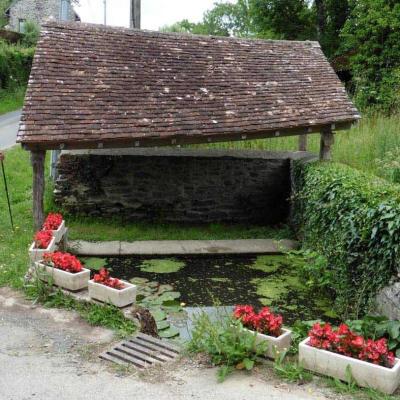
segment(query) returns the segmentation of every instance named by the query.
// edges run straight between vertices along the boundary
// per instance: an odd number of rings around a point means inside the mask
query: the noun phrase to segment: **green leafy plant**
[[[279,377],[287,381],[292,382],[303,384],[312,380],[312,374],[308,372],[304,369],[300,363],[296,362],[287,361],[286,357],[289,351],[285,351],[278,354],[275,360],[274,365],[274,370]]]
[[[289,354],[294,355],[298,353],[298,351],[299,343],[305,339],[308,335],[309,332],[315,323],[320,322],[322,322],[318,320],[308,321],[301,321],[297,320],[290,328],[292,332],[291,339],[291,346],[289,350]]]
[[[192,334],[192,338],[188,345],[189,352],[196,353],[205,353],[210,356],[212,364],[220,367],[218,371],[218,381],[224,381],[228,374],[236,369],[241,370],[251,370],[254,366],[259,356],[265,353],[267,344],[263,343],[256,344],[256,335],[244,329],[242,324],[238,321],[229,316],[224,317],[220,316],[216,321],[212,321],[207,313],[202,313],[194,320],[194,329]]]
[[[344,316],[357,317],[367,313],[370,309],[376,293],[382,287],[388,284],[392,276],[396,274],[399,267],[400,241],[400,198],[398,187],[380,179],[339,164],[331,163],[317,163],[305,165],[298,162],[295,167],[294,223],[305,248],[310,248],[326,257],[328,263],[321,269],[327,278],[326,284],[331,287],[336,296],[335,306]]]
[[[389,350],[395,352],[396,356],[400,357],[400,321],[396,320],[390,320],[385,317],[379,316],[367,316],[360,320],[349,320],[345,322],[350,328],[352,330],[358,334],[362,335],[366,338],[376,340],[382,338],[387,338]]]

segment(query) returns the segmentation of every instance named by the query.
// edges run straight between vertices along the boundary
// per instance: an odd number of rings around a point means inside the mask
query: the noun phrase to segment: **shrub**
[[[27,48],[17,45],[10,45],[0,41],[0,89],[11,89],[22,86],[26,86],[29,78],[32,63],[35,49],[33,48]]]
[[[251,370],[259,356],[265,353],[268,345],[264,342],[257,344],[256,341],[257,336],[244,328],[240,321],[230,317],[220,318],[214,323],[206,313],[201,313],[195,321],[191,340],[188,345],[189,352],[196,353],[204,353],[210,355],[212,364],[220,367],[218,374],[219,381],[223,381],[227,375],[237,369],[242,369]]]
[[[330,163],[319,163],[307,164],[295,163],[294,168],[294,196],[293,223],[306,248],[310,248],[324,255],[329,260],[323,269],[320,264],[318,273],[328,277],[329,284],[336,294],[336,308],[346,316],[357,316],[366,313],[370,308],[375,295],[378,289],[388,284],[392,276],[396,274],[399,264],[400,230],[400,194],[398,186],[340,164]]]

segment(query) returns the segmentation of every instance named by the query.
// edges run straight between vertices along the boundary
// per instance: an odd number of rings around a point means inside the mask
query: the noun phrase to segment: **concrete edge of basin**
[[[176,240],[154,241],[137,241],[133,242],[115,241],[92,242],[86,241],[76,240],[68,242],[68,249],[78,255],[93,256],[154,255],[196,255],[219,254],[281,254],[288,251],[298,249],[299,245],[296,241],[285,239],[280,240],[268,239],[241,239],[237,240]]]

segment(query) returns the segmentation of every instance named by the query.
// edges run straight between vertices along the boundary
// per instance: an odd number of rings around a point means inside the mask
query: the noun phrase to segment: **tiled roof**
[[[48,23],[43,28],[35,56],[19,130],[18,141],[27,145],[48,148],[71,148],[156,145],[271,136],[294,133],[293,128],[305,128],[310,132],[325,125],[352,122],[360,117],[347,96],[345,90],[316,42],[253,40],[163,33],[72,23]]]

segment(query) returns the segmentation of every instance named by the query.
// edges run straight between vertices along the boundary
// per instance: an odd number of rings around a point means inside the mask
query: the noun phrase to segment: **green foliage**
[[[378,174],[386,179],[391,182],[396,183],[400,183],[400,147],[396,147],[384,153],[382,159],[377,158],[375,161],[376,167],[377,165]]]
[[[278,39],[299,40],[312,39],[316,37],[316,27],[314,21],[314,16],[313,11],[306,0],[251,0],[251,14],[254,22],[254,26],[258,36],[270,38],[272,31]]]
[[[221,318],[213,323],[207,313],[201,313],[194,322],[194,329],[192,334],[192,338],[188,345],[189,352],[196,353],[205,353],[209,355],[213,364],[220,367],[218,374],[219,381],[223,381],[227,375],[237,369],[242,369],[251,370],[254,366],[259,356],[265,353],[266,349],[266,343],[256,344],[256,335],[244,329],[241,323],[237,320],[227,317]]]
[[[40,31],[39,27],[35,22],[31,21],[26,21],[25,26],[24,36],[21,42],[22,45],[28,47],[35,47],[38,40]]]
[[[11,3],[12,0],[0,0],[0,28],[2,28],[7,24],[7,20],[5,14],[6,9],[8,8]]]
[[[308,321],[301,321],[297,320],[290,328],[292,332],[291,341],[291,346],[289,350],[290,355],[294,355],[298,353],[298,351],[299,343],[305,339],[308,335],[309,332],[315,323],[319,322],[323,322],[318,320]]]
[[[368,338],[376,340],[382,338],[387,338],[389,349],[395,353],[398,358],[400,355],[400,321],[394,320],[389,320],[385,317],[377,316],[367,316],[361,320],[349,320],[345,322],[350,328],[352,330],[366,338]]]
[[[299,384],[303,384],[312,380],[312,374],[306,371],[302,366],[302,365],[297,362],[291,362],[286,359],[287,352],[283,352],[276,357],[274,364],[274,370],[277,375],[281,378],[289,382],[294,382]]]
[[[352,11],[342,31],[343,51],[352,51],[356,54],[350,58],[351,69],[353,74],[353,83],[355,90],[355,100],[360,107],[374,106],[389,112],[397,109],[400,103],[400,4],[397,0],[351,0]]]
[[[27,48],[17,45],[9,45],[0,41],[0,89],[13,89],[19,87],[23,87],[27,84],[29,77],[34,54],[34,48]]]
[[[306,248],[311,248],[325,256],[330,264],[324,269],[332,271],[328,276],[330,282],[326,282],[336,292],[336,306],[344,315],[355,316],[362,315],[368,311],[378,289],[387,284],[392,276],[396,274],[399,267],[400,221],[400,195],[397,187],[379,179],[352,169],[346,166],[332,163],[320,163],[304,165],[300,163],[295,166],[296,189],[294,222]]]

